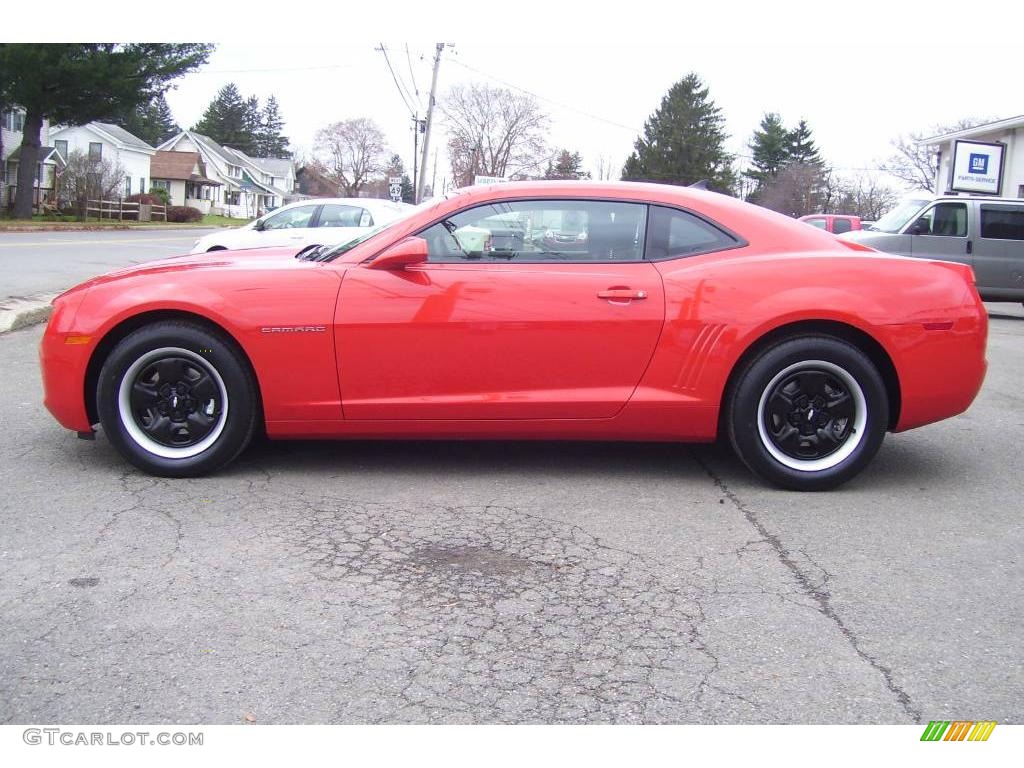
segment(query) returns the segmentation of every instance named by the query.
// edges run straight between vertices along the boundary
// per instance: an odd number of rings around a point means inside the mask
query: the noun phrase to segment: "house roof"
[[[123,128],[115,124],[98,122],[94,121],[92,124],[102,131],[107,133],[119,143],[125,146],[138,149],[153,150],[154,147]]]
[[[187,152],[165,151],[158,150],[152,158],[150,173],[151,178],[162,179],[185,180],[189,179],[200,160],[199,152]]]
[[[212,185],[220,186],[220,183],[206,178],[206,172],[199,152],[167,151],[158,150],[151,160],[150,176],[154,179],[183,180]],[[194,173],[197,165],[201,173]]]
[[[238,159],[229,154],[224,148],[212,139],[204,135],[196,133],[192,131],[184,131],[186,133],[210,152],[216,155],[225,162],[234,165],[238,165]]]
[[[1024,115],[1013,117],[982,124],[969,128],[944,134],[937,135],[923,139],[919,144],[926,145],[938,144],[953,140],[967,138],[978,135],[1024,127]]]
[[[146,152],[150,154],[155,150],[152,146],[123,128],[115,124],[92,121],[82,126],[64,125],[52,129],[50,133],[51,139],[57,137],[66,130],[79,127],[88,129],[102,138],[104,137],[123,148]]]
[[[292,161],[288,159],[268,158],[250,158],[255,164],[267,173],[275,177],[287,178],[293,167]]]
[[[54,147],[40,146],[39,150],[37,163],[52,163],[61,165],[62,167],[66,165],[66,161]],[[18,145],[7,158],[7,161],[18,162],[22,146]]]

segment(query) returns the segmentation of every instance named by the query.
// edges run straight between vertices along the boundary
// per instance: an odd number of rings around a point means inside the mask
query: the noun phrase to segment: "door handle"
[[[638,300],[646,299],[648,295],[646,291],[625,288],[621,289],[610,289],[599,291],[597,294],[598,298],[607,299],[629,300],[633,299]]]
[[[968,240],[966,244],[966,254],[970,255],[973,251],[972,241]]]

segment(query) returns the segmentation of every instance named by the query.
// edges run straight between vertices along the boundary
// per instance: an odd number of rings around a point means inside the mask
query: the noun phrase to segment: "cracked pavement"
[[[79,442],[43,410],[36,352],[41,327],[0,336],[6,375],[0,381],[3,493],[0,514],[0,723],[237,723],[250,711],[261,723],[909,723],[941,718],[1024,722],[1021,621],[1024,598],[1019,501],[1024,484],[1015,459],[1023,427],[1024,312],[1010,305],[991,305],[990,372],[979,401],[962,417],[888,439],[869,471],[837,493],[797,494],[764,487],[719,447],[643,444],[334,442],[261,443],[215,477],[191,480],[152,479],[123,462],[105,440]]]

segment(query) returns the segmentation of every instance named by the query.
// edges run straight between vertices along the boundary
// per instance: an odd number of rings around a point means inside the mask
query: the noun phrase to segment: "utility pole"
[[[440,61],[445,44],[437,42],[435,59],[433,68],[432,83],[427,108],[425,132],[420,163],[420,169],[415,199],[416,203],[421,202],[427,169],[427,165],[433,113]]]
[[[413,176],[412,181],[414,193],[414,201],[416,200],[417,181],[418,177],[417,172],[418,138],[420,130],[420,121],[418,117],[418,113],[414,113],[413,117],[414,141],[413,168]]]
[[[434,150],[433,168],[432,181],[431,188],[432,194],[436,196],[436,183],[437,161],[437,149]]]

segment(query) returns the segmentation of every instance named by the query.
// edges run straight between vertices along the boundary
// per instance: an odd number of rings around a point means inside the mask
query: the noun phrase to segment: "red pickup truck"
[[[800,217],[799,220],[832,233],[837,234],[862,229],[861,219],[857,216],[847,215],[819,214],[812,214]]]

